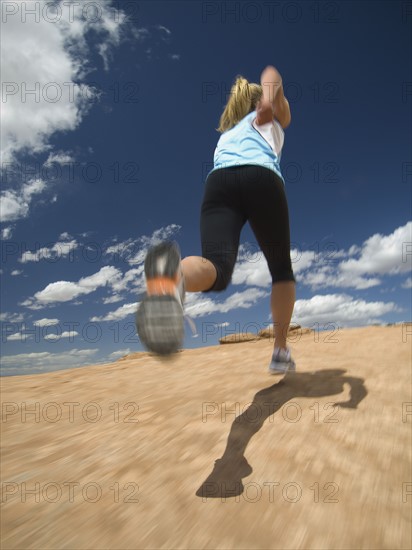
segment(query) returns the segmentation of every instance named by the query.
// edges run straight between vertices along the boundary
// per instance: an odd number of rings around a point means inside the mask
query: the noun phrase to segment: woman
[[[137,330],[142,341],[150,350],[166,355],[178,349],[184,337],[183,312],[184,289],[190,292],[223,291],[230,282],[237,256],[241,228],[248,221],[267,262],[272,279],[271,308],[274,324],[274,349],[269,369],[272,374],[280,374],[295,370],[295,364],[285,343],[295,301],[295,282],[290,257],[290,238],[288,208],[279,162],[284,139],[284,130],[291,122],[290,106],[284,95],[281,76],[274,67],[268,66],[261,74],[261,85],[251,83],[239,76],[231,90],[230,98],[221,117],[218,130],[222,133],[214,153],[214,167],[207,177],[201,212],[201,228],[202,256],[189,256],[181,261],[178,247],[173,243],[163,243],[150,249],[145,261],[147,296],[140,304],[137,314]]]

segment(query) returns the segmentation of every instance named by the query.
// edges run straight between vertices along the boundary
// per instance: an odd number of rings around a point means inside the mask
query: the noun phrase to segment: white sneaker
[[[296,372],[296,366],[291,356],[291,353],[289,349],[275,348],[273,353],[271,362],[269,366],[269,373],[273,375],[280,374],[280,375],[285,374],[288,372]]]

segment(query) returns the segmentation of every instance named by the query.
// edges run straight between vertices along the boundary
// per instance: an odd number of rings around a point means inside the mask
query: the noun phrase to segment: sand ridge
[[[145,353],[110,364],[2,379],[2,548],[251,548],[308,549],[411,548],[412,456],[411,339],[399,325],[391,327],[369,327],[339,330],[336,334],[305,333],[291,344],[299,373],[275,378],[266,373],[273,343],[269,339],[183,351],[167,362]]]

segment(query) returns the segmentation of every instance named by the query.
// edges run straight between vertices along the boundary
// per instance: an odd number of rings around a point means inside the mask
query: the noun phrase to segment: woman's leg
[[[274,321],[274,337],[275,339],[274,346],[280,348],[286,349],[287,334],[293,311],[295,300],[295,283],[292,281],[283,281],[272,284],[271,305],[272,317]]]
[[[283,182],[271,170],[264,168],[251,168],[244,174],[250,178],[244,181],[244,201],[247,206],[249,222],[267,262],[272,278],[271,308],[274,325],[275,347],[286,348],[286,341],[295,301],[295,283],[290,256],[290,236],[288,207]]]
[[[213,263],[206,259],[200,256],[190,256],[183,259],[181,264],[185,282],[185,289],[189,292],[198,292],[205,291],[213,287],[217,277],[217,272]]]

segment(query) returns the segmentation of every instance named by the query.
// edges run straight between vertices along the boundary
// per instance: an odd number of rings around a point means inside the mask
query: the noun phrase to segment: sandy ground
[[[268,340],[182,351],[166,363],[148,354],[110,364],[38,375],[1,378],[3,409],[2,426],[2,548],[129,549],[196,549],[200,548],[251,549],[411,549],[412,451],[411,340],[402,326],[345,329],[336,333],[304,334],[291,344],[299,374],[272,378],[266,371],[273,344]]]

